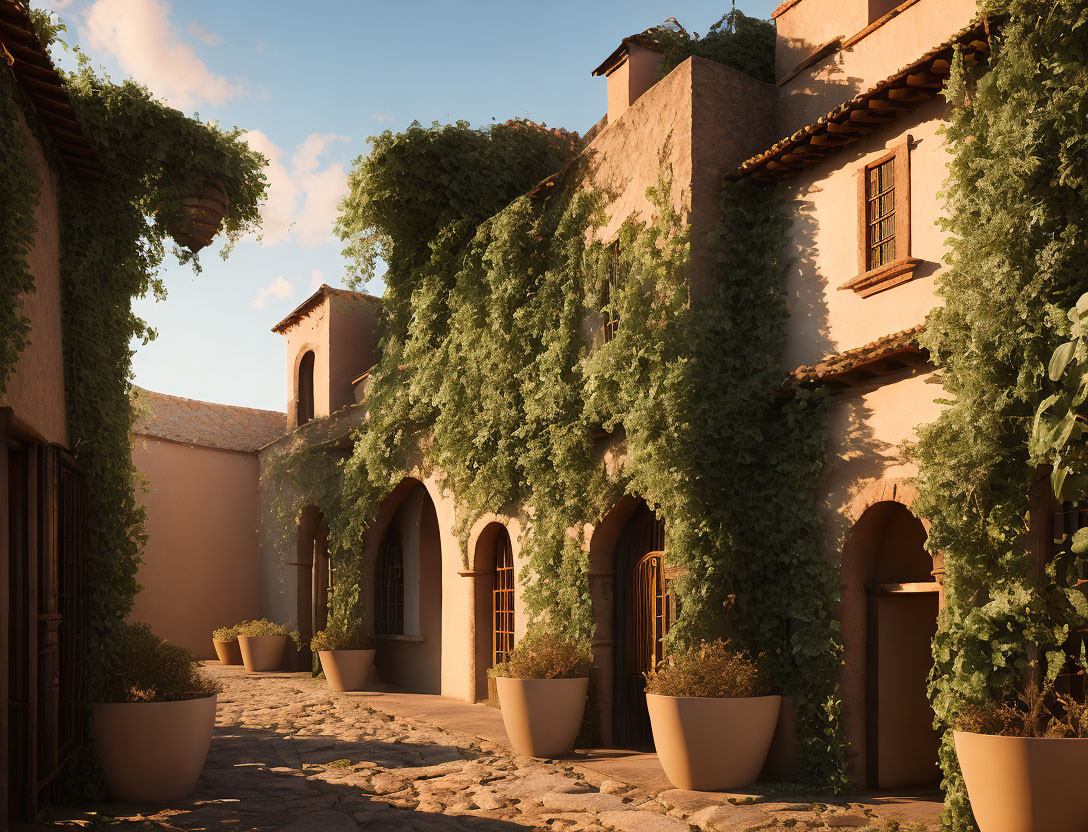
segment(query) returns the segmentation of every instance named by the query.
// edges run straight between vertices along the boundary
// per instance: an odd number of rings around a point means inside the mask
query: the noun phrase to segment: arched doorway
[[[296,618],[300,639],[300,652],[302,663],[307,664],[312,662],[309,644],[313,635],[327,625],[329,599],[332,589],[332,575],[328,546],[328,525],[321,511],[315,506],[307,506],[302,513],[298,525],[296,566],[297,580]]]
[[[932,726],[933,716],[926,689],[939,607],[939,585],[934,578],[933,560],[924,547],[927,535],[924,525],[901,502],[883,501],[868,507],[854,525],[843,552],[843,584],[841,610],[845,656],[843,680],[844,700],[844,726],[855,754],[852,762],[854,779],[873,789],[928,788],[938,783],[938,737]]]
[[[473,561],[475,624],[474,628],[475,656],[475,698],[497,704],[493,681],[488,679],[487,670],[507,658],[514,644],[515,624],[515,571],[510,534],[505,525],[493,521],[485,527],[477,539]]]
[[[442,587],[441,550],[437,515],[434,504],[425,486],[419,480],[408,478],[399,484],[385,500],[367,537],[368,565],[377,649],[374,663],[382,680],[412,692],[441,694],[442,637]]]
[[[614,660],[613,699],[613,743],[619,747],[651,748],[653,743],[646,706],[644,677],[664,656],[664,639],[673,613],[664,573],[665,524],[644,502],[640,502],[623,527],[615,548]]]

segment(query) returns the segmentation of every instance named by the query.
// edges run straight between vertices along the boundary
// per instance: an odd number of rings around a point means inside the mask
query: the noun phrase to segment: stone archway
[[[868,788],[887,789],[935,786],[940,775],[937,766],[938,737],[932,726],[933,714],[926,693],[927,676],[932,665],[932,642],[941,601],[940,567],[925,549],[927,525],[909,510],[915,493],[909,485],[892,481],[871,484],[855,501],[856,519],[843,550],[840,612],[845,660],[841,679],[844,703],[843,726],[853,752],[850,764],[853,778]]]
[[[382,503],[375,521],[367,533],[366,580],[370,597],[369,610],[375,611],[374,627],[377,646],[375,666],[382,680],[412,692],[441,694],[442,670],[442,571],[440,533],[435,505],[425,485],[416,478],[404,478]],[[383,562],[395,558],[396,564]]]

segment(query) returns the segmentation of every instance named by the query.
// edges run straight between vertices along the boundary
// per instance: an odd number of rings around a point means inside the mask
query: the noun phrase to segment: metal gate
[[[504,528],[497,536],[496,547],[494,585],[492,594],[493,648],[493,663],[497,664],[507,659],[514,643],[514,567],[510,539]]]
[[[663,521],[643,503],[634,513],[625,526],[617,546],[616,607],[616,681],[614,695],[613,736],[615,744],[623,747],[652,748],[652,737],[644,692],[645,674],[664,658],[664,639],[672,616],[671,604],[664,567],[665,530]]]

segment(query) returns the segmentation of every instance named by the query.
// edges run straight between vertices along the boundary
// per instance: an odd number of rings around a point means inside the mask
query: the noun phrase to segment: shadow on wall
[[[793,213],[792,241],[795,252],[787,279],[788,302],[790,311],[789,334],[785,351],[789,371],[799,364],[807,364],[836,352],[838,346],[830,337],[829,310],[827,304],[828,278],[819,271],[819,250],[817,242],[819,227],[810,195],[821,191],[818,186],[808,187],[806,197],[799,196],[794,189],[787,185],[786,197],[788,209]]]
[[[841,50],[837,50],[801,70],[797,75],[808,74],[807,80],[801,83],[793,79],[788,80],[794,85],[789,92],[784,92],[777,110],[777,132],[780,138],[785,138],[805,125],[813,122],[837,106],[852,98],[863,90],[863,79],[846,75],[843,69],[843,56]],[[824,44],[816,44],[801,38],[780,39],[777,49],[797,56],[794,66],[802,66],[807,57],[816,54]]]

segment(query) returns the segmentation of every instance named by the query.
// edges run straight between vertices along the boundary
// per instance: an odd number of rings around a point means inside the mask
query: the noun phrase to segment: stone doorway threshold
[[[811,793],[775,786],[765,790],[756,787],[734,793],[689,791],[672,788],[654,753],[614,749],[580,749],[560,762],[570,765],[589,782],[606,792],[614,782],[630,786],[683,813],[688,821],[700,827],[709,824],[723,832],[746,832],[750,830],[853,828],[923,832],[939,830],[944,797],[938,792],[857,793],[834,795]],[[383,713],[426,723],[452,734],[462,734],[510,748],[500,711],[484,702],[473,704],[440,695],[410,693],[380,683],[363,692],[332,695],[348,697]],[[811,826],[814,816],[821,818],[821,824]]]

